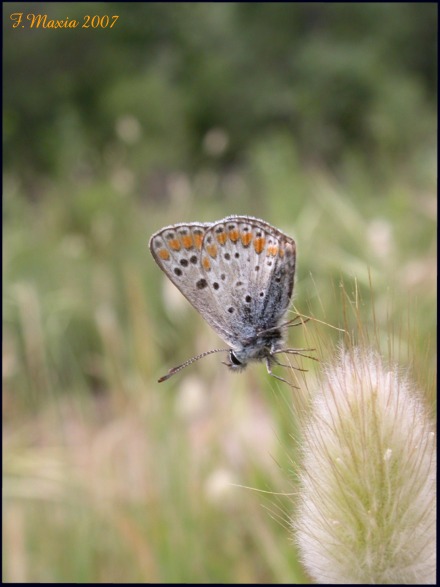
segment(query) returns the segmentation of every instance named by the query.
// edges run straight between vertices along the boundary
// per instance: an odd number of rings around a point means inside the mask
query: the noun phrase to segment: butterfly
[[[251,361],[265,360],[268,373],[281,380],[286,380],[272,373],[271,364],[282,365],[275,356],[282,353],[301,355],[303,351],[313,349],[293,349],[285,348],[286,327],[303,323],[293,320],[282,323],[293,294],[296,259],[296,245],[293,239],[263,220],[248,216],[229,216],[218,221],[210,223],[181,223],[164,227],[151,236],[149,247],[152,255],[159,267],[230,348],[209,350],[170,370],[159,382],[164,381],[194,361],[216,352],[228,352],[228,359],[224,363],[233,371],[241,371]]]

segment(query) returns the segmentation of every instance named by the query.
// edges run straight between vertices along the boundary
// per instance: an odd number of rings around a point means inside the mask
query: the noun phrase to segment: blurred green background
[[[3,581],[82,582],[306,582],[289,531],[298,458],[298,426],[320,364],[304,359],[299,391],[269,378],[263,365],[253,364],[241,375],[230,374],[214,354],[159,386],[157,378],[190,356],[220,345],[217,337],[164,276],[148,252],[149,235],[168,223],[215,220],[234,213],[262,217],[295,238],[299,252],[294,307],[331,325],[356,330],[356,315],[381,348],[410,372],[432,410],[434,406],[436,279],[437,4],[433,3],[3,3],[4,58],[3,145]],[[119,15],[114,28],[36,29],[12,27],[11,13],[47,14],[49,19],[84,20],[84,15]],[[320,360],[327,360],[342,334],[316,321],[290,331],[290,346],[313,346]],[[279,374],[297,383],[294,372],[279,369]]]

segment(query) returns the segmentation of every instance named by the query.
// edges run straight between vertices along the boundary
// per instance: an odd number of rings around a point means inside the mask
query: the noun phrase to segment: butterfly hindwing
[[[261,220],[243,216],[244,217],[230,217],[213,224],[206,230],[202,245],[202,257],[204,264],[210,268],[206,272],[207,280],[217,293],[214,297],[217,303],[216,311],[237,341],[244,341],[256,335],[259,331],[276,326],[289,306],[293,289],[295,266],[295,241]]]

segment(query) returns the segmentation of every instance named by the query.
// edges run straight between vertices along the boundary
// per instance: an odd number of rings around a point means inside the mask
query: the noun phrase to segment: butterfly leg
[[[266,359],[266,366],[268,374],[277,379],[285,383],[291,387],[298,389],[300,389],[300,388],[292,384],[285,379],[279,376],[275,375],[272,371],[271,366],[270,359],[268,356]]]
[[[289,364],[284,364],[279,361],[276,357],[272,355],[271,358],[272,361],[278,366],[280,366],[297,370],[298,371],[304,372],[308,372],[308,370],[307,369],[303,369]]]
[[[309,348],[301,348],[297,349],[281,349],[272,351],[272,355],[276,354],[280,354],[284,353],[289,354],[302,356],[302,357],[311,359],[319,362],[319,359],[316,358],[312,356],[304,354],[304,351],[311,352],[309,351],[314,351],[317,349]]]

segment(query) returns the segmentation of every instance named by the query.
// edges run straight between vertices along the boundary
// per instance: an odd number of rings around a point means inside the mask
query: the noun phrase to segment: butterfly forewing
[[[149,247],[155,261],[167,276],[217,333],[227,342],[231,339],[232,335],[227,329],[225,324],[215,311],[217,304],[214,287],[207,281],[202,252],[202,244],[205,233],[210,224],[196,223],[170,225],[164,228],[153,235],[150,240]]]

